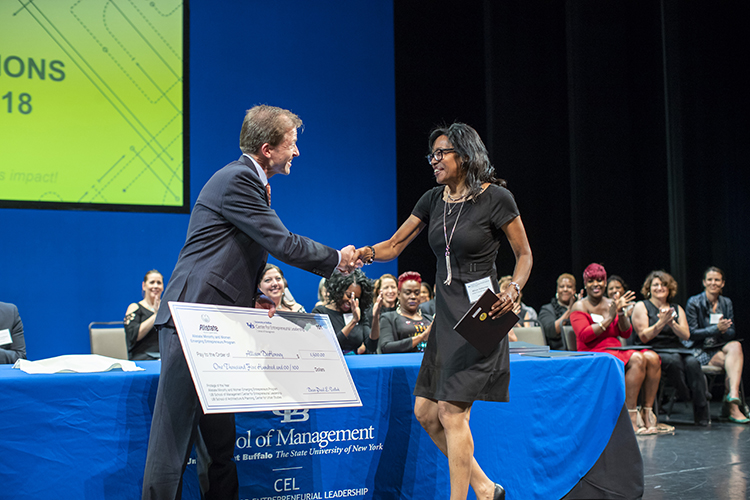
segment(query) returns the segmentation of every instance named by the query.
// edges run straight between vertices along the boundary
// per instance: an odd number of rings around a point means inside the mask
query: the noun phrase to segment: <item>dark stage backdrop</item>
[[[454,2],[437,0],[424,9],[414,9],[412,4],[395,3],[396,84],[399,221],[405,220],[421,194],[435,184],[423,156],[428,152],[426,137],[434,124],[459,120],[473,125],[485,140],[500,177],[505,178],[518,203],[534,255],[534,266],[523,300],[537,310],[554,296],[556,276],[570,271],[579,279],[586,264],[600,261],[610,273],[622,275],[632,289],[639,291],[648,272],[662,268],[675,275],[680,287],[676,302],[684,306],[688,296],[701,292],[702,271],[713,264],[727,272],[726,295],[733,299],[739,335],[744,338],[750,319],[750,271],[745,254],[750,238],[745,228],[750,212],[750,195],[744,171],[750,159],[749,36],[745,25],[750,9],[745,2],[689,2],[665,1],[600,2],[596,0],[557,2],[519,0]],[[399,271],[417,270],[433,282],[435,261],[423,235],[399,259]],[[512,255],[507,245],[497,262],[500,274],[512,273]]]
[[[370,2],[282,0],[273,2],[236,0],[221,2],[190,0],[190,152],[191,208],[202,186],[215,171],[240,156],[239,133],[246,108],[262,103],[285,107],[299,114],[306,125],[298,143],[302,155],[292,163],[292,175],[273,177],[273,206],[289,229],[338,248],[350,243],[359,246],[390,236],[396,228],[395,169],[395,124],[392,2],[384,0]],[[169,278],[186,235],[189,215],[4,209],[0,211],[0,300],[17,304],[25,326],[28,357],[35,360],[57,355],[89,352],[88,322],[121,320],[129,303],[141,300],[141,282],[147,270],[156,268]],[[297,300],[310,310],[316,301],[318,276],[284,266],[286,276]],[[38,151],[29,151],[29,162],[54,162],[56,152],[45,149],[44,137],[40,137]],[[367,267],[368,276],[396,271],[396,262]]]

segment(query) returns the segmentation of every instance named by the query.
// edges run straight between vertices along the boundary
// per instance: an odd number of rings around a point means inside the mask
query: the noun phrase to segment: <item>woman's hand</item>
[[[664,326],[671,323],[674,319],[673,317],[675,312],[673,307],[664,307],[659,310],[658,317],[658,324],[663,327]]]
[[[353,317],[353,320],[355,324],[359,323],[361,316],[361,311],[359,305],[359,299],[355,297],[354,293],[352,292],[350,297],[351,309]]]
[[[154,300],[153,305],[154,312],[155,314],[158,313],[160,306],[161,302],[161,298],[160,297],[156,297]]]
[[[498,300],[491,308],[489,315],[492,319],[496,319],[502,316],[514,308],[515,303],[512,295],[515,293],[515,287],[509,286],[506,290],[496,295]]]
[[[732,326],[732,320],[730,319],[726,319],[722,317],[719,321],[717,325],[717,327],[720,333],[723,334]]]
[[[620,297],[618,291],[615,295],[616,309],[617,315],[624,311],[630,307],[634,304],[635,296],[635,291],[629,291]]]
[[[373,317],[378,317],[380,314],[382,306],[383,292],[381,292],[383,291],[379,292],[378,296],[373,305],[372,311],[373,315]]]

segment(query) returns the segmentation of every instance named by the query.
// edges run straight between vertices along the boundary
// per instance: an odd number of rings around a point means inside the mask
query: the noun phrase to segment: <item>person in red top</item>
[[[632,326],[625,311],[633,304],[635,293],[631,290],[621,296],[618,291],[612,299],[605,297],[607,275],[604,267],[598,264],[591,264],[584,270],[583,279],[586,291],[586,297],[579,300],[573,305],[570,320],[576,335],[578,351],[606,352],[621,360],[625,365],[626,403],[635,434],[654,434],[660,431],[656,417],[653,412],[653,404],[657,393],[661,375],[661,367],[659,357],[655,352],[648,350],[612,350],[622,346],[618,337],[629,338],[632,332]],[[644,390],[644,407],[641,412],[637,407],[637,399],[642,387]]]

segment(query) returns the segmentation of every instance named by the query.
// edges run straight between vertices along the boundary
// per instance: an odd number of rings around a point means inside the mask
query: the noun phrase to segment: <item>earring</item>
[[[558,300],[559,300],[559,293],[556,293],[555,295],[555,299]]]

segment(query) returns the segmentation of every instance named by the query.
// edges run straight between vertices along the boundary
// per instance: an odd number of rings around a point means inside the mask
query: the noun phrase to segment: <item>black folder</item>
[[[458,322],[454,328],[461,335],[482,354],[486,356],[493,352],[499,343],[518,322],[519,317],[511,311],[496,319],[489,318],[489,311],[499,298],[488,288]]]

